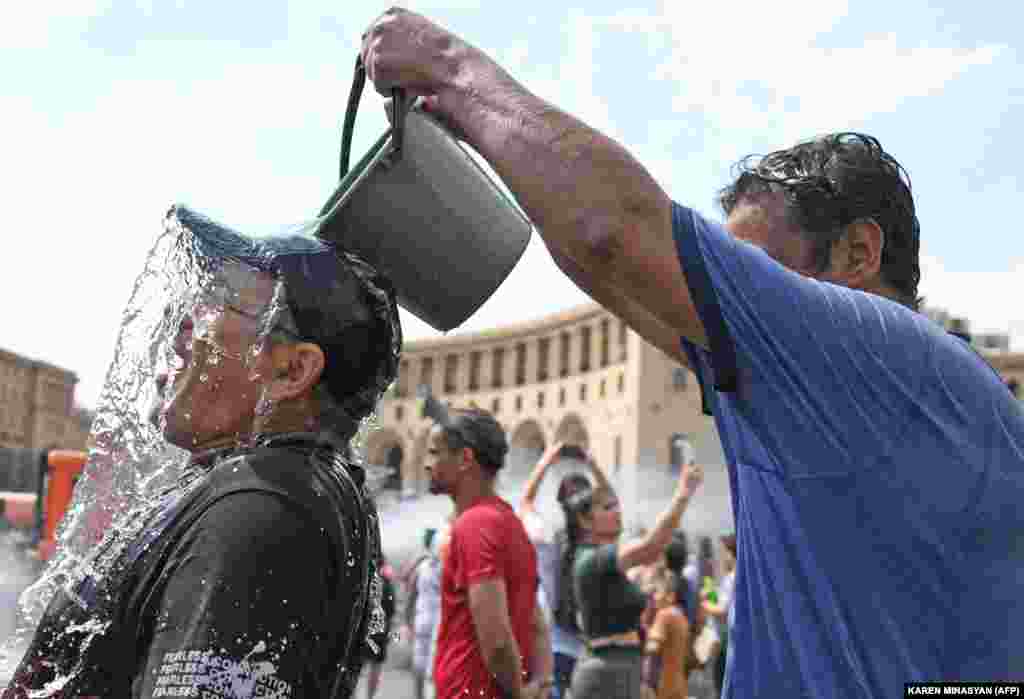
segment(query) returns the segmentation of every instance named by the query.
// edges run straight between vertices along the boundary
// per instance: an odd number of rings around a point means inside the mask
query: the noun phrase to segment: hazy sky
[[[739,156],[768,151],[829,130],[860,129],[877,136],[911,173],[922,227],[923,292],[930,303],[970,317],[976,329],[1011,331],[1019,348],[1024,335],[1019,282],[1024,274],[1024,237],[1014,232],[1022,187],[1024,80],[1020,26],[1024,14],[1010,3],[859,0],[635,4],[589,2],[570,9],[559,3],[524,0],[513,3],[434,2],[410,4],[498,58],[528,88],[618,139],[641,160],[676,200],[719,218],[713,197]],[[69,368],[80,375],[79,401],[95,404],[134,277],[170,203],[184,202],[233,227],[258,233],[311,218],[334,187],[341,120],[360,34],[387,5],[364,2],[65,2],[6,4],[0,12],[0,114],[2,118],[3,261],[0,346]],[[586,297],[561,277],[536,237],[520,265],[465,330],[541,316],[584,301]],[[371,88],[364,99],[353,154],[360,155],[385,128],[381,102]],[[431,329],[406,315],[406,337],[430,336]]]

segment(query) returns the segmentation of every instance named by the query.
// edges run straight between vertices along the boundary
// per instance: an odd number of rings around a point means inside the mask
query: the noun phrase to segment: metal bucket
[[[393,101],[393,125],[350,172],[346,172],[347,153],[343,144],[342,181],[324,207],[318,235],[358,254],[388,276],[396,287],[399,304],[437,330],[446,332],[462,324],[493,294],[521,257],[530,238],[531,224],[457,140],[438,121],[417,106],[406,107],[400,94]],[[353,117],[346,120],[346,131],[350,131]]]

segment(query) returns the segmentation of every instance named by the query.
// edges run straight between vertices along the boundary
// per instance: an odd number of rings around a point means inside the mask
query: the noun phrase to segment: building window
[[[515,346],[516,360],[516,375],[515,379],[517,387],[526,384],[526,343],[519,343]]]
[[[688,383],[688,375],[689,373],[687,369],[682,367],[673,368],[672,379],[673,388],[679,392],[685,391]]]
[[[564,387],[559,389],[559,406],[561,407],[565,405],[566,399],[566,391]]]
[[[543,391],[539,391],[537,395],[537,409],[543,409],[545,402],[545,395]]]
[[[457,392],[458,355],[453,354],[446,355],[445,365],[444,388],[444,393],[453,393]]]
[[[521,412],[523,403],[521,395],[516,396],[515,408],[517,412]]]
[[[599,386],[599,398],[606,398],[606,379],[601,379]]]
[[[610,320],[606,318],[601,321],[600,326],[600,366],[603,368],[608,366],[610,361]]]
[[[579,387],[579,398],[580,402],[585,402],[587,394],[587,383],[581,383]]]
[[[591,367],[591,328],[588,326],[583,326],[580,331],[581,342],[580,361],[580,372],[584,373],[589,371]]]
[[[624,373],[620,372],[618,376],[618,390],[619,394],[623,394],[625,389],[625,380]]]
[[[429,357],[426,357],[422,360],[420,376],[420,385],[424,385],[428,387],[432,387],[433,371],[433,358]]]
[[[409,360],[403,360],[400,363],[394,394],[396,398],[402,398],[408,395],[409,373]]]
[[[395,418],[397,422],[401,422],[404,417],[404,407],[401,405],[397,405],[395,408]]]
[[[544,382],[548,380],[549,376],[548,368],[550,351],[550,338],[541,338],[538,342],[538,361],[537,378],[538,382]]]
[[[492,388],[501,388],[503,384],[504,352],[504,348],[499,347],[493,350],[492,361]]]
[[[567,331],[560,334],[560,365],[559,376],[563,378],[567,377],[570,372],[570,358],[571,336]]]
[[[614,439],[614,465],[617,467],[622,465],[622,440],[621,435],[616,435]]]
[[[500,398],[495,397],[492,401],[491,408],[492,415],[496,415],[500,412],[501,404]]]
[[[480,371],[482,360],[482,353],[479,351],[475,351],[470,354],[469,388],[470,391],[475,391],[479,390],[479,383]]]
[[[620,361],[625,362],[627,359],[628,353],[627,349],[628,345],[628,327],[625,321],[620,320],[619,327],[619,339]]]

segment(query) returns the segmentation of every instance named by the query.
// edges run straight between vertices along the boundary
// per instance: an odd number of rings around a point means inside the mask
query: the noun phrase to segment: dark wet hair
[[[841,239],[846,226],[863,219],[873,219],[885,234],[880,270],[881,278],[898,293],[900,303],[916,310],[921,302],[918,296],[920,229],[907,172],[881,145],[876,138],[860,133],[844,132],[831,134],[762,156],[750,155],[736,164],[736,180],[720,192],[719,203],[727,216],[745,196],[769,192],[782,192],[785,197],[788,219],[811,243],[817,271],[824,271],[828,265],[833,244]]]
[[[195,262],[207,272],[214,272],[227,261],[236,261],[283,281],[290,334],[271,333],[271,341],[294,341],[294,337],[317,344],[325,354],[325,365],[316,391],[320,394],[322,427],[348,439],[357,431],[359,421],[371,414],[380,398],[396,377],[402,346],[402,338],[396,291],[388,278],[362,259],[330,242],[293,232],[256,238],[240,233],[182,205],[174,205],[165,217],[170,230],[177,231],[182,241],[193,241],[200,255]]]
[[[452,450],[468,447],[473,450],[478,463],[494,474],[503,467],[508,449],[508,444],[504,430],[490,412],[477,408],[450,410],[450,422],[441,426],[446,445]]]

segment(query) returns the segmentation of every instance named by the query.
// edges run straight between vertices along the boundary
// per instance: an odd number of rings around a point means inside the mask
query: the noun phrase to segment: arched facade
[[[538,421],[534,419],[527,419],[519,424],[515,429],[509,440],[509,445],[511,449],[521,449],[533,452],[543,452],[547,445],[544,435],[543,429]]]
[[[695,380],[672,389],[672,371],[681,367],[643,341],[599,305],[588,305],[529,322],[477,333],[410,341],[405,344],[398,378],[377,411],[380,425],[408,438],[403,442],[402,487],[407,492],[424,492],[428,483],[423,467],[430,421],[419,416],[416,395],[418,386],[427,385],[436,398],[458,408],[472,404],[492,412],[505,429],[516,473],[557,440],[586,448],[602,468],[616,474],[622,465],[653,459],[668,463],[667,436],[672,430],[660,422],[682,420],[695,432],[712,424],[700,414]],[[643,455],[646,440],[655,451],[666,454]],[[664,431],[666,436],[657,440],[646,433]]]
[[[385,487],[402,491],[403,481],[403,466],[409,449],[401,435],[397,430],[391,427],[383,427],[371,431],[367,437],[366,441],[364,458],[367,463],[374,466],[381,466],[392,469],[393,476],[387,480]]]
[[[589,436],[585,425],[582,419],[574,413],[570,413],[563,418],[555,433],[554,442],[562,442],[567,445],[579,447],[586,451],[589,445]]]

